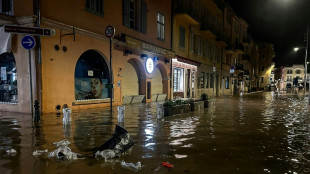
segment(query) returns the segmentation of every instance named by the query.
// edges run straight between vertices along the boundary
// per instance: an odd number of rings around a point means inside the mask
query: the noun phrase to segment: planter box
[[[187,113],[191,112],[191,105],[189,104],[185,104],[181,106],[183,106],[183,113]]]
[[[183,105],[179,105],[175,106],[164,106],[164,116],[170,116],[180,114],[182,114],[184,111]]]
[[[195,101],[197,102],[192,102],[190,103],[191,107],[191,111],[199,111],[199,110],[204,108],[204,101]]]

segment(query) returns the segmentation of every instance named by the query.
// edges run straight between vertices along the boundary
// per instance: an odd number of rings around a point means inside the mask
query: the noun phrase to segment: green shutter
[[[144,33],[146,33],[147,23],[147,6],[145,2],[146,1],[141,1],[141,27],[140,31]]]
[[[129,18],[130,12],[130,0],[123,0],[122,8],[123,16],[123,25],[129,27],[130,27],[130,22]]]

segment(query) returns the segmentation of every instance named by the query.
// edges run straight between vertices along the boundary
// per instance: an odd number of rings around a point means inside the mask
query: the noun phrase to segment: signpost
[[[22,47],[27,50],[28,50],[29,60],[29,71],[30,91],[30,105],[32,115],[33,113],[33,105],[32,107],[33,101],[32,82],[32,78],[31,59],[31,48],[32,50],[35,46],[36,44],[35,38],[34,40],[33,35],[38,36],[48,36],[55,35],[55,30],[51,29],[34,27],[28,27],[13,25],[5,25],[4,27],[4,31],[7,33],[23,34],[27,34],[22,38],[21,43]],[[35,118],[34,121],[38,121],[41,119],[39,118]]]
[[[114,85],[112,81],[112,39],[115,34],[115,28],[112,26],[110,25],[106,27],[105,31],[105,35],[109,38],[110,42],[110,84],[107,86],[105,86],[111,90],[109,90],[110,92],[110,110],[112,113],[112,103],[113,93],[113,89]]]
[[[5,25],[4,27],[4,31],[9,33],[24,34],[34,35],[41,36],[48,36],[55,35],[55,30],[51,29],[44,28],[30,27],[25,27],[12,25]]]

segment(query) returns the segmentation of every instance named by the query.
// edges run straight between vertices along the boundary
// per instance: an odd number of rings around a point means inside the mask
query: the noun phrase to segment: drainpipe
[[[171,36],[170,34],[171,38],[170,49],[173,50],[173,30],[174,14],[173,16],[174,12],[174,5],[173,1],[175,0],[171,0]],[[172,66],[173,68],[172,63],[172,58],[170,58],[171,62],[170,60],[170,97],[171,101],[173,98],[172,87],[173,85],[172,76],[173,71]]]
[[[42,79],[42,67],[41,50],[41,41],[40,36],[37,36],[38,54],[38,60],[37,58],[38,67],[36,67],[37,75],[37,87],[36,96],[36,100],[38,100],[41,105],[41,107],[39,107],[39,113],[42,113]],[[41,18],[40,11],[40,0],[34,0],[36,5],[36,12],[37,18],[36,23],[36,27],[40,27]]]

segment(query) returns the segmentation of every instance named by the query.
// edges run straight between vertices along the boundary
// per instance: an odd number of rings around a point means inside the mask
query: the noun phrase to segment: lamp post
[[[305,49],[305,65],[304,63],[305,68],[304,72],[305,76],[304,81],[304,95],[306,92],[307,76],[307,65],[308,49],[308,44],[309,28],[309,23],[307,26],[306,42],[306,47],[302,47]],[[293,51],[297,51],[300,49],[297,47],[293,49],[295,50]],[[309,106],[310,104],[310,93],[309,95]]]

